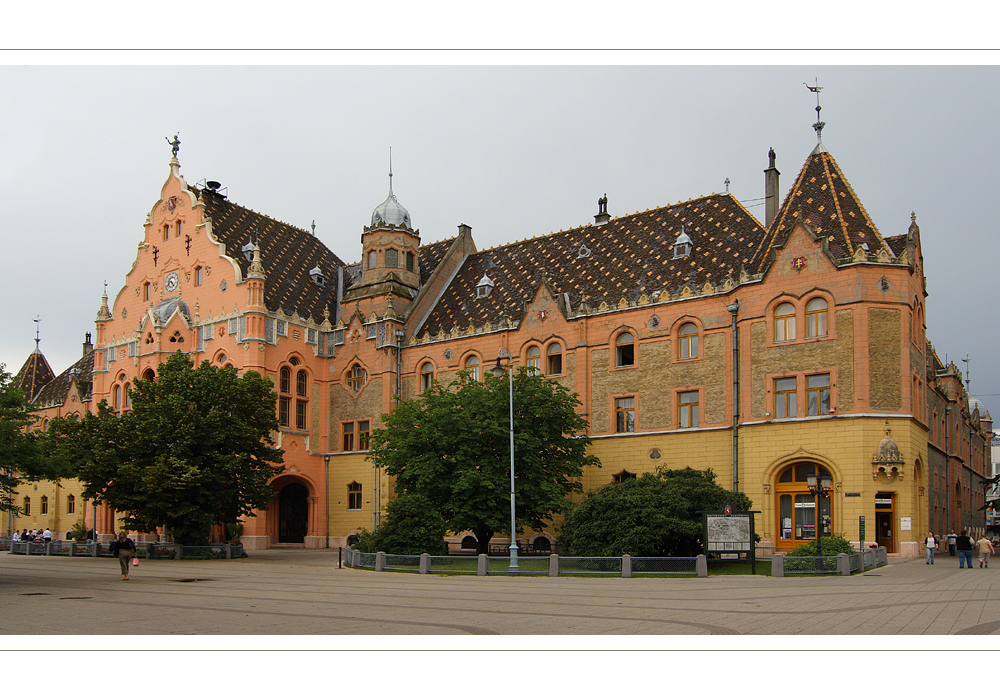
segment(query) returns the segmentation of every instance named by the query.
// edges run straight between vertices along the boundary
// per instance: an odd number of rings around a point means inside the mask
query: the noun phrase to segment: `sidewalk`
[[[422,575],[337,569],[337,550],[270,550],[252,552],[249,559],[229,561],[142,561],[127,583],[120,580],[117,560],[0,554],[0,634],[301,635],[803,635],[1000,635],[1000,560],[990,569],[959,570],[957,558],[942,556],[933,567],[923,561],[891,559],[888,566],[854,576],[793,577],[711,576],[707,579],[468,576]],[[7,639],[7,648],[17,648],[17,639]]]

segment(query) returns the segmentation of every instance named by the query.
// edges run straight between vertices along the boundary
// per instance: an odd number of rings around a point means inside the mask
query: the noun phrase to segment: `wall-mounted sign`
[[[862,493],[858,492],[847,492],[846,494],[845,492],[845,497],[860,497]]]
[[[900,530],[905,531],[911,531],[911,517],[900,517]]]

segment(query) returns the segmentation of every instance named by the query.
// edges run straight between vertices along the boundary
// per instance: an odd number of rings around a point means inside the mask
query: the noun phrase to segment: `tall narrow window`
[[[376,251],[373,250],[368,252],[368,270],[375,269],[377,265],[377,256]]]
[[[465,370],[469,373],[468,377],[474,381],[480,381],[480,361],[478,357],[474,355],[470,355],[465,362]]]
[[[23,500],[23,505],[22,509],[24,515],[31,515],[31,508],[30,497],[25,496]]]
[[[370,421],[366,420],[358,421],[358,450],[365,451],[370,450]]]
[[[75,514],[75,505],[76,503],[74,495],[70,494],[67,498],[67,514]]]
[[[346,452],[354,451],[354,423],[352,422],[342,423],[342,449]]]
[[[388,268],[398,268],[398,252],[394,249],[390,248],[385,251],[385,266]]]
[[[40,514],[44,515],[48,513],[48,496],[43,495],[40,500]]]
[[[433,384],[434,377],[433,374],[434,369],[432,364],[430,362],[426,362],[421,366],[420,373],[420,385],[421,391],[429,389]]]
[[[678,359],[693,359],[698,357],[699,350],[698,345],[698,331],[697,326],[693,323],[684,323],[679,330],[678,339],[679,348]]]
[[[127,409],[131,407],[131,387],[130,383],[126,383],[124,387],[124,407]]]
[[[287,367],[282,367],[279,371],[279,424],[283,427],[290,427],[290,423],[291,419],[290,415],[291,409],[291,370]]]
[[[195,286],[201,286],[203,282],[203,268],[199,266],[195,268]]]
[[[169,239],[169,224],[165,224],[163,230],[163,240],[166,241]]]
[[[813,416],[822,415],[826,415],[830,413],[830,374],[823,374],[821,375],[813,375],[806,378],[807,385],[806,386],[808,415]]]
[[[635,397],[616,398],[616,433],[634,432],[635,428]]]
[[[621,333],[616,340],[616,367],[627,367],[634,366],[635,362],[635,353],[634,338],[631,333]]]
[[[353,393],[359,393],[366,383],[366,371],[361,365],[356,363],[351,369],[348,378],[348,386]]]
[[[113,390],[113,407],[116,411],[121,408],[121,386],[116,384]]]
[[[679,392],[678,399],[679,428],[693,428],[699,426],[699,391]]]
[[[779,305],[774,312],[774,342],[783,342],[795,340],[796,336],[795,327],[795,309],[792,304],[787,302]]]
[[[814,298],[807,303],[805,316],[806,322],[806,338],[815,338],[828,336],[828,305],[825,299],[819,298]]]
[[[415,264],[415,258],[413,252],[406,252],[406,269],[411,272],[414,271]]]
[[[150,301],[150,292],[151,286],[149,282],[145,282],[143,286],[143,297],[145,301]]]
[[[356,482],[353,482],[348,485],[348,510],[360,510],[362,507],[362,485]]]
[[[178,220],[176,223],[176,237],[180,237],[182,232],[182,222]]]
[[[541,349],[537,346],[532,346],[528,348],[526,356],[526,366],[530,374],[539,374],[541,371]]]
[[[557,343],[553,343],[548,346],[547,353],[547,374],[551,376],[554,375],[561,375],[563,372],[563,361],[561,344]]]
[[[776,379],[774,383],[774,404],[776,418],[783,418],[794,417],[797,415],[796,396],[796,377],[788,378]]]

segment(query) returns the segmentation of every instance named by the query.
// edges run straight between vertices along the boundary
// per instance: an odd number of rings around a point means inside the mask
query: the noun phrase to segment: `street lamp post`
[[[509,386],[509,434],[510,456],[510,535],[511,543],[509,549],[510,562],[508,569],[509,573],[519,573],[518,558],[518,549],[516,537],[515,496],[514,435],[513,406],[513,359],[507,347],[502,347],[499,351],[496,365],[491,371],[494,376],[498,378],[505,372],[500,361],[504,358],[509,360],[508,370]]]
[[[810,493],[817,497],[816,506],[816,534],[817,558],[822,557],[822,548],[821,544],[822,528],[821,500],[829,495],[832,485],[832,477],[828,475],[818,476],[815,472],[807,477],[807,483]]]

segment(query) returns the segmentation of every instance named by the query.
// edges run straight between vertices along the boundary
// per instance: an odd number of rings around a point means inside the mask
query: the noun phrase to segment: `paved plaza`
[[[861,575],[821,577],[711,576],[707,579],[542,577],[427,575],[337,569],[337,550],[278,549],[251,553],[250,559],[231,561],[141,561],[128,582],[120,580],[117,560],[0,554],[0,635],[106,634],[193,635],[964,635],[1000,634],[1000,560],[990,569],[959,570],[957,558],[942,557],[931,567],[922,560],[890,560],[890,565]],[[976,648],[995,648],[995,644],[967,641]]]

